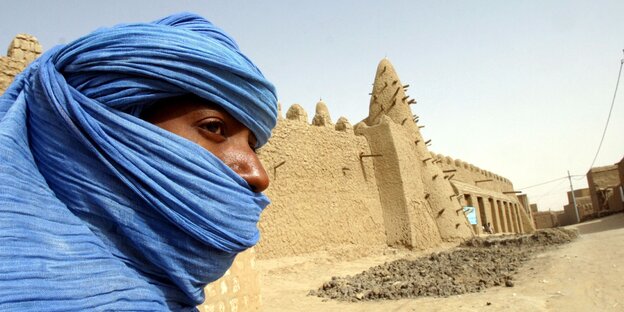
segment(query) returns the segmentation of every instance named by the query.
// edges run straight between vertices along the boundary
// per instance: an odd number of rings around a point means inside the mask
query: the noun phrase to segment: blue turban
[[[215,156],[198,145],[138,118],[142,109],[160,99],[192,94],[219,105],[254,133],[260,146],[267,141],[276,122],[277,111],[275,90],[229,36],[201,17],[184,12],[152,23],[128,24],[98,30],[69,44],[51,49],[27,68],[0,98],[0,311],[95,311],[99,310],[128,311],[194,310],[203,300],[203,286],[221,276],[230,266],[236,254],[254,245],[259,237],[257,221],[268,200],[264,195],[253,192],[245,181]]]

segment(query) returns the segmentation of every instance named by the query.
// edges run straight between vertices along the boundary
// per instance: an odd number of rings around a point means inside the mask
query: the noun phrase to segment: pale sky
[[[624,47],[624,1],[327,1],[151,1],[14,1],[3,3],[1,13],[0,43],[7,46],[17,33],[35,34],[46,50],[56,44],[68,42],[99,27],[111,26],[119,23],[151,21],[169,14],[184,11],[196,12],[210,20],[235,38],[243,50],[276,86],[284,111],[297,102],[313,117],[315,104],[321,98],[327,103],[333,121],[344,115],[354,124],[365,118],[368,112],[369,96],[377,64],[384,56],[390,59],[404,84],[410,84],[409,94],[419,102],[411,108],[420,118],[424,137],[432,140],[431,151],[458,158],[510,179],[518,189],[565,176],[568,169],[574,175],[583,175],[587,172],[596,152],[609,111]],[[620,86],[603,146],[595,166],[615,164],[624,156],[624,80]],[[540,210],[560,210],[566,201],[565,192],[569,190],[567,178],[526,190],[530,201],[539,205]],[[575,188],[587,187],[586,177],[575,177],[573,181]]]

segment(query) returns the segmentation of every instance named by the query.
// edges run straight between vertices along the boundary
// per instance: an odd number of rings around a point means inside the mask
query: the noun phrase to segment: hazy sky
[[[574,175],[584,175],[591,165],[604,127],[613,95],[624,44],[624,1],[428,1],[160,1],[13,1],[4,3],[1,12],[0,45],[7,45],[16,33],[34,34],[46,49],[56,44],[68,42],[94,29],[119,23],[149,21],[180,11],[196,12],[210,20],[234,37],[244,51],[276,86],[284,112],[292,103],[300,103],[313,117],[316,102],[321,98],[327,103],[334,121],[344,115],[354,124],[366,117],[375,70],[378,62],[386,56],[393,63],[403,83],[411,85],[409,94],[419,102],[411,108],[420,118],[425,138],[432,139],[432,151],[460,159],[509,178],[517,189],[565,176],[568,169]],[[622,85],[613,110],[609,128],[595,165],[612,165],[624,157],[624,87]],[[531,202],[537,202],[541,210],[561,210],[569,184],[563,180],[526,190]],[[586,177],[576,177],[573,181],[576,188],[587,187]]]

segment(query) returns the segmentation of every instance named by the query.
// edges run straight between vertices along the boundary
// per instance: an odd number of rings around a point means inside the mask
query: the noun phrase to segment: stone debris
[[[424,296],[441,297],[477,292],[495,286],[514,287],[513,276],[521,265],[535,253],[549,247],[569,242],[577,237],[579,233],[565,229],[547,229],[538,231],[531,235],[516,235],[482,238],[474,238],[463,243],[460,247],[447,252],[433,253],[428,256],[412,260],[402,259],[376,266],[354,276],[336,277],[325,283],[317,290],[310,291],[309,295],[344,301],[361,301],[412,298]]]

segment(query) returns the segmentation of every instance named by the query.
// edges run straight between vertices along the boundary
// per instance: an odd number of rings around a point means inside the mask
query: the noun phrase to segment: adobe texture
[[[619,211],[624,209],[624,203],[621,198],[620,189],[620,175],[617,164],[612,165],[592,168],[588,171],[587,176],[588,186],[592,200],[592,207],[595,214],[602,214],[606,212],[610,212]]]
[[[515,195],[513,185],[508,179],[463,161],[439,154],[432,153],[435,162],[449,178],[451,184],[456,190],[463,206],[471,206],[477,209],[477,224],[472,227],[475,233],[481,234],[486,224],[490,223],[495,233],[532,233],[535,229],[528,200],[525,195],[521,195],[522,199]]]
[[[42,51],[42,47],[34,36],[23,34],[18,34],[11,42],[7,50],[7,57],[0,56],[0,94],[2,94],[18,74],[25,69],[28,64],[29,64],[40,55]]]
[[[251,248],[237,256],[231,268],[218,280],[206,286],[204,290],[206,298],[205,302],[197,307],[201,312],[211,312],[228,311],[233,312],[242,311],[260,311],[262,302],[260,291],[260,278],[258,270],[256,267],[256,253],[254,248]]]
[[[416,102],[406,95],[407,85],[403,85],[389,61],[383,59],[377,68],[369,108],[369,116],[353,127],[342,116],[334,126],[326,103],[319,101],[310,125],[307,113],[297,103],[288,109],[285,119],[281,117],[269,143],[259,151],[259,155],[272,180],[267,194],[273,202],[263,214],[259,226],[263,235],[257,248],[260,259],[275,258],[298,255],[320,251],[350,250],[355,254],[380,246],[386,245],[420,249],[437,246],[444,241],[460,241],[481,232],[481,226],[490,223],[498,233],[526,233],[534,231],[534,225],[529,213],[528,202],[522,204],[514,193],[512,183],[507,179],[464,162],[429,152],[427,142],[420,133],[417,118],[413,116],[409,105]],[[469,204],[477,207],[479,223],[471,228],[463,212],[463,206]],[[468,203],[467,198],[475,201]]]
[[[536,228],[539,229],[551,228],[560,226],[559,221],[560,216],[565,212],[562,211],[545,211],[541,212],[534,213],[534,217]]]
[[[574,190],[575,199],[572,198],[572,192],[570,191],[567,192],[568,204],[564,206],[564,212],[561,216],[560,214],[558,222],[562,226],[578,223],[577,218],[577,212],[574,206],[574,201],[576,201],[576,209],[578,209],[578,217],[581,222],[585,220],[589,216],[593,214],[592,201],[590,191],[587,187],[583,189],[578,189]]]
[[[364,120],[364,124],[356,128],[357,132],[365,135],[372,146],[394,141],[394,148],[401,152],[398,165],[404,168],[399,175],[389,174],[384,170],[376,170],[376,175],[389,182],[380,185],[380,193],[397,191],[393,189],[393,183],[405,183],[406,187],[404,192],[405,200],[411,207],[405,207],[410,214],[414,214],[414,218],[411,222],[417,222],[425,225],[429,223],[427,219],[433,220],[437,228],[437,235],[431,234],[416,236],[415,241],[434,242],[439,240],[448,241],[471,237],[472,233],[463,214],[456,212],[461,208],[453,190],[439,167],[433,165],[427,146],[427,141],[421,135],[417,121],[410,110],[410,104],[415,103],[406,93],[407,85],[403,85],[389,60],[385,59],[378,64],[369,107],[369,116]],[[398,130],[390,134],[375,138],[373,134],[377,128],[383,131],[383,127],[374,127],[380,124],[387,124]],[[386,161],[383,157],[375,158],[375,164],[381,165]],[[419,247],[419,244],[413,244],[412,247]],[[414,227],[422,227],[419,223]],[[387,204],[382,200],[382,205]],[[432,232],[426,229],[426,233]]]
[[[377,184],[371,159],[360,159],[360,153],[371,154],[365,138],[356,136],[344,120],[341,124],[346,131],[337,130],[333,126],[324,103],[319,103],[314,119],[317,125],[310,125],[305,117],[307,113],[298,105],[294,105],[288,110],[287,119],[280,118],[269,143],[260,149],[258,153],[271,179],[270,188],[265,192],[272,202],[263,214],[259,225],[262,235],[257,250],[260,258],[270,258],[307,253],[338,248],[367,248],[371,246],[385,245],[385,237]]]
[[[365,136],[371,145],[371,154],[361,156],[370,156],[374,165],[375,177],[379,186],[379,198],[381,203],[387,244],[391,246],[398,246],[423,249],[438,246],[441,242],[441,237],[430,207],[424,197],[424,191],[425,187],[420,177],[419,168],[412,165],[421,162],[406,130],[396,124],[388,117],[384,116],[380,119],[378,124],[370,127],[363,125],[357,126],[357,131]]]

